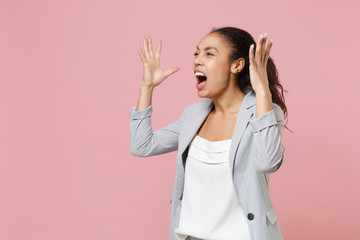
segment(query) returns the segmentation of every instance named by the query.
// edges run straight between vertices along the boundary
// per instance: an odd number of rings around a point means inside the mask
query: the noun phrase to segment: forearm
[[[182,116],[177,120],[175,122],[171,123],[164,127],[153,132],[151,122],[152,110],[152,106],[150,106],[144,110],[135,111],[136,106],[133,106],[130,110],[131,115],[130,124],[130,131],[131,135],[130,148],[131,153],[136,156],[143,157],[152,156],[169,152],[177,150],[178,146],[178,140],[180,128],[181,120]]]
[[[267,89],[265,90],[257,91],[256,94],[256,118],[257,118],[270,111],[273,109],[272,102],[272,97],[271,93],[269,89]]]
[[[282,110],[279,106],[272,102],[270,110],[267,106],[267,100],[266,96],[260,94],[256,96],[257,102],[261,102],[260,107],[256,106],[256,110],[257,114],[261,114],[255,119],[250,120],[250,124],[252,127],[254,134],[254,151],[256,167],[262,172],[272,172],[276,171],[282,162],[283,156],[283,150],[281,142],[282,134],[284,126],[284,115]]]
[[[136,111],[138,111],[146,109],[152,104],[152,95],[154,88],[155,87],[150,87],[143,84],[142,84],[140,89],[138,102],[137,105]]]

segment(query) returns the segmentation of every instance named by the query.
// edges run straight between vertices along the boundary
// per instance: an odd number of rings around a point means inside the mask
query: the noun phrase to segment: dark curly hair
[[[220,28],[213,28],[208,34],[215,33],[220,34],[230,46],[231,52],[229,55],[229,61],[233,61],[240,58],[245,58],[245,65],[242,71],[239,72],[236,77],[236,83],[244,93],[245,88],[250,88],[252,89],[250,80],[249,69],[250,62],[249,61],[249,49],[251,44],[254,44],[254,52],[256,49],[256,43],[251,35],[246,31],[238,28],[232,27],[224,27]],[[272,102],[280,106],[284,113],[284,119],[287,118],[287,108],[285,104],[284,93],[283,95],[284,90],[282,85],[280,84],[278,76],[278,72],[274,63],[274,60],[269,56],[267,64],[267,72],[269,84],[269,88],[272,96]],[[292,132],[286,125],[284,126],[291,132]]]

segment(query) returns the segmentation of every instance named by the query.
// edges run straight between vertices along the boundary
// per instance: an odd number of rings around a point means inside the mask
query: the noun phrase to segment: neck
[[[213,108],[213,113],[215,114],[226,115],[237,114],[242,104],[244,98],[245,98],[246,94],[243,93],[238,86],[233,86],[235,87],[230,88],[225,92],[222,94],[218,96],[213,96],[212,99],[214,105]]]

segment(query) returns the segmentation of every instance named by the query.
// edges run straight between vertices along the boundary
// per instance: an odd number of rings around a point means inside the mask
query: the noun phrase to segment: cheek
[[[224,75],[225,74],[229,72],[230,66],[229,66],[227,61],[223,59],[220,60],[215,62],[214,62],[213,66],[217,73],[220,74]]]
[[[213,77],[217,78],[222,76],[226,73],[226,69],[222,64],[221,62],[217,62],[215,61],[210,64],[209,65],[209,71]]]
[[[210,88],[216,91],[220,90],[224,88],[228,85],[228,81],[226,77],[223,73],[219,72],[214,76],[210,79],[212,80],[208,82]]]
[[[215,65],[212,70],[211,72],[211,76],[213,80],[219,83],[222,84],[230,77],[229,72],[228,66],[226,65],[221,65],[221,63],[220,63],[216,65]]]

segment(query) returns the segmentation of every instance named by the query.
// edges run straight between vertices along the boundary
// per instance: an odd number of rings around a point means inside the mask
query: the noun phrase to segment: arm
[[[162,44],[161,39],[156,52],[154,56],[152,46],[152,42],[150,37],[144,39],[144,54],[139,47],[138,50],[143,66],[143,81],[140,89],[140,93],[137,106],[130,109],[131,117],[130,125],[131,137],[130,151],[134,156],[144,157],[162,154],[177,150],[178,146],[178,140],[181,118],[165,127],[153,132],[152,131],[151,119],[152,111],[152,95],[154,88],[164,81],[168,77],[180,69],[177,66],[167,70],[162,70],[160,66],[160,59]]]
[[[250,120],[250,124],[253,130],[254,136],[254,147],[253,151],[255,156],[255,165],[257,169],[262,172],[267,173],[275,172],[279,168],[282,163],[283,159],[283,148],[281,142],[282,134],[284,126],[284,115],[282,110],[277,104],[273,104],[273,109],[269,111],[257,118]]]
[[[178,149],[178,139],[180,127],[182,116],[174,122],[169,124],[163,128],[159,129],[152,133],[151,117],[152,113],[152,104],[146,110],[135,111],[136,105],[130,109],[131,115],[130,125],[131,135],[131,139],[130,150],[133,155],[140,157],[145,157],[157,155],[167,153]]]
[[[272,44],[272,40],[267,47],[265,45],[267,36],[266,32],[264,38],[261,34],[256,47],[256,51],[254,55],[255,44],[252,44],[249,49],[249,59],[250,63],[249,70],[251,84],[256,94],[256,112],[255,119],[250,120],[254,135],[254,150],[253,150],[255,159],[254,163],[257,169],[262,172],[267,173],[275,172],[280,166],[283,160],[283,149],[281,143],[282,133],[284,126],[284,116],[282,109],[277,104],[273,104],[271,94],[269,87],[269,80],[267,76],[267,64]]]

